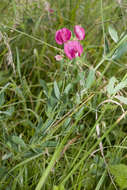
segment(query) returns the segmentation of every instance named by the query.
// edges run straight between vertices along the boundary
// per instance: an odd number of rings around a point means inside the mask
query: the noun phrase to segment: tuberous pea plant
[[[123,78],[120,82],[115,78],[117,77],[111,77],[107,83],[106,88],[103,90],[106,90],[106,94],[104,94],[108,96],[103,97],[107,100],[105,100],[98,105],[96,109],[96,120],[100,120],[98,118],[98,111],[101,106],[107,103],[112,103],[117,105],[120,106],[121,110],[122,110],[122,114],[113,125],[111,125],[109,129],[105,132],[103,136],[100,138],[100,131],[99,124],[95,125],[97,134],[99,139],[97,142],[100,148],[102,156],[105,161],[105,166],[106,166],[108,170],[107,170],[111,180],[115,188],[116,189],[117,189],[115,184],[113,181],[111,174],[115,176],[117,185],[123,189],[127,187],[127,184],[125,180],[122,184],[121,182],[124,178],[123,175],[118,175],[122,171],[121,169],[122,167],[124,171],[127,171],[126,165],[123,165],[119,164],[111,166],[109,171],[108,165],[105,159],[103,151],[103,147],[102,140],[117,126],[122,119],[124,119],[127,114],[127,111],[123,109],[123,104],[127,105],[127,97],[123,96],[127,92],[122,90],[127,86],[127,73]],[[109,34],[112,39],[115,43],[114,47],[109,51],[107,52],[104,51],[104,56],[103,54],[102,58],[95,68],[91,69],[90,70],[87,78],[86,79],[86,90],[90,88],[92,84],[95,80],[95,75],[96,71],[98,71],[100,76],[97,81],[97,87],[99,87],[104,76],[104,75],[111,64],[115,64],[119,58],[120,59],[127,51],[127,32],[126,32],[119,38],[116,31],[111,27],[109,27]],[[75,59],[76,57],[80,57],[83,53],[83,48],[80,42],[82,40],[84,40],[85,36],[85,29],[78,25],[77,24],[74,28],[74,33],[76,37],[76,39],[71,40],[71,31],[66,28],[61,29],[56,32],[55,38],[56,42],[60,45],[64,44],[64,52],[67,57],[71,60]],[[66,182],[69,178],[78,168],[80,164],[79,163],[83,162],[85,160],[85,156],[81,162],[79,162],[65,178],[60,185],[62,185],[66,183]],[[108,62],[108,63],[105,67],[104,71],[102,73],[97,70],[102,65],[102,64]],[[61,55],[57,55],[55,58],[59,61],[64,57],[58,57]],[[104,47],[104,49],[106,49],[105,45],[109,46],[105,42]],[[99,97],[98,99],[95,99],[98,101]],[[117,179],[118,177],[119,176],[119,179]]]
[[[90,88],[93,83],[95,79],[95,74],[99,67],[106,61],[110,62],[108,63],[109,67],[111,63],[114,63],[124,55],[127,51],[127,36],[126,32],[122,34],[120,38],[119,38],[116,30],[111,26],[109,26],[108,29],[109,34],[111,38],[115,43],[114,47],[109,51],[107,52],[105,52],[106,47],[104,47],[104,53],[101,60],[100,61],[96,66],[95,68],[91,68],[89,72],[88,76],[86,80],[86,89]],[[56,43],[60,45],[64,45],[64,52],[67,58],[72,61],[74,59],[77,57],[78,57],[82,56],[83,52],[83,47],[80,42],[81,41],[85,39],[85,29],[79,25],[75,25],[74,28],[74,32],[75,36],[73,39],[72,34],[72,33],[69,29],[65,28],[60,29],[57,31],[56,32],[55,37]],[[126,103],[127,105],[127,98],[123,97],[115,96],[118,91],[125,87],[123,84],[123,82],[126,86],[127,81],[125,76],[122,81],[122,82],[117,85],[118,87],[114,87],[116,80],[113,84],[112,81],[113,77],[109,80],[109,83],[107,87],[107,93],[108,93],[110,97],[114,98],[114,97],[121,101],[122,103]],[[63,55],[56,55],[55,58],[57,61],[61,61],[63,59]],[[107,66],[102,75],[105,73],[108,68],[108,66]],[[97,81],[99,81],[98,84],[100,84],[102,77]],[[109,45],[105,43],[104,46],[108,46]],[[112,85],[111,87],[110,89],[110,85]],[[118,90],[114,90],[116,88]],[[109,47],[106,48],[109,49]],[[115,95],[114,92],[114,91],[115,91]]]

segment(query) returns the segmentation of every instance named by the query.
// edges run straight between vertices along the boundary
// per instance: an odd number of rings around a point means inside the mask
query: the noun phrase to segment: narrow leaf
[[[127,105],[127,98],[126,98],[122,96],[115,96],[115,98],[116,98],[121,102]]]
[[[21,137],[16,136],[12,136],[12,140],[14,143],[19,145],[23,147],[26,147],[26,145],[23,140],[24,139],[19,138]]]
[[[54,90],[56,98],[59,99],[60,97],[60,93],[56,80],[54,83]]]
[[[105,52],[107,55],[110,51],[108,41],[106,37],[105,38],[105,44],[104,42],[105,46]]]
[[[111,26],[109,26],[108,29],[110,35],[112,39],[115,43],[117,43],[119,39],[118,36],[117,31]]]
[[[117,48],[112,57],[113,60],[117,60],[118,59],[122,57],[120,56],[123,56],[126,52],[127,54],[127,42],[122,43],[118,48]]]
[[[121,82],[114,88],[114,94],[115,94],[120,90],[126,87],[127,85],[127,80],[125,80]]]
[[[17,46],[16,48],[17,60],[17,68],[18,74],[20,78],[21,81],[21,74],[20,63],[19,52]]]
[[[95,70],[93,69],[92,68],[89,72],[88,76],[86,80],[86,88],[89,89],[92,85],[95,79]]]
[[[109,95],[112,95],[114,92],[114,87],[116,80],[116,79],[117,78],[113,77],[109,80],[109,84],[107,86],[107,91]]]
[[[72,87],[72,84],[70,82],[66,87],[64,91],[65,95],[66,93],[67,95]]]
[[[0,94],[0,106],[2,106],[3,105],[5,101],[4,92],[3,92],[1,93]]]

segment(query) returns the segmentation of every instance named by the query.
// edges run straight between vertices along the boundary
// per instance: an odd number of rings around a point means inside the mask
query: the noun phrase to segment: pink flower
[[[71,60],[76,57],[78,56],[82,56],[81,55],[83,51],[83,48],[80,43],[81,42],[77,41],[73,40],[75,41],[68,41],[68,42],[64,44],[64,51],[67,57]]]
[[[60,55],[56,55],[55,58],[57,61],[61,61],[63,58],[64,57]]]
[[[78,40],[83,40],[85,37],[85,32],[84,28],[80,27],[82,26],[76,25],[74,28],[74,32]]]
[[[70,41],[71,35],[71,31],[70,30],[66,28],[63,28],[61,29],[56,32],[55,39],[57,43],[61,45],[62,44],[68,41],[69,39]]]

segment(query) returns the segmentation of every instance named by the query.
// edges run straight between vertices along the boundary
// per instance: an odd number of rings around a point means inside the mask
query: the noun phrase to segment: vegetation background
[[[105,190],[127,189],[127,114],[126,110],[127,106],[127,29],[127,0],[27,0],[1,0],[0,5],[0,190]],[[61,28],[66,27],[72,31],[76,24],[81,24],[86,32],[86,38],[81,42],[83,46],[84,50],[83,54],[80,58],[70,61],[64,56],[63,60],[58,62],[54,57],[57,54],[63,53],[63,47],[56,44],[54,37],[57,30]]]

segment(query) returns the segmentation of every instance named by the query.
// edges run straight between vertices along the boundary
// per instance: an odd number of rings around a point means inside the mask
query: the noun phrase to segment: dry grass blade
[[[6,55],[6,59],[7,65],[11,65],[13,69],[14,74],[16,74],[15,65],[13,61],[13,57],[11,49],[9,42],[9,38],[8,38],[7,34],[4,33],[3,35],[1,31],[0,33],[0,37],[2,41],[2,38],[4,40],[4,44],[6,45],[8,51]]]

